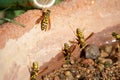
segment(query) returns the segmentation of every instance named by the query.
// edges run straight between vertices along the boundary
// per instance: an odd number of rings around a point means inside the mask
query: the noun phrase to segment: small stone
[[[119,62],[120,60],[120,52],[116,54],[118,56],[116,56]]]
[[[103,58],[99,57],[98,59],[99,63],[104,64],[106,60]]]
[[[83,64],[94,65],[94,61],[91,59],[86,59],[81,62]]]
[[[96,45],[92,44],[88,45],[85,49],[85,56],[86,58],[95,59],[99,57],[100,56],[100,52],[98,47]]]
[[[98,64],[98,66],[97,66],[100,71],[102,71],[104,69],[104,65],[102,64]]]
[[[106,62],[109,62],[111,64],[114,62],[110,59],[106,59]]]
[[[56,77],[55,75],[54,80],[60,80],[60,79],[57,75]]]
[[[58,75],[60,79],[61,80],[65,80],[65,75],[61,73],[62,74]]]
[[[110,54],[112,50],[112,45],[108,44],[104,46],[104,49],[106,53]]]
[[[70,71],[74,74],[77,72],[76,68],[71,68]]]
[[[102,50],[101,51],[100,57],[103,57],[104,58],[109,56],[109,54]]]
[[[67,80],[73,80],[74,78],[71,72],[69,71],[65,71],[66,79]]]
[[[110,66],[113,62],[111,59],[99,58],[98,61],[99,59],[99,63],[104,64],[105,68],[106,67]]]
[[[79,74],[77,74],[76,77],[78,79],[82,76]]]
[[[87,68],[86,73],[89,74],[90,72],[89,68],[88,70]]]
[[[65,75],[67,76],[71,76],[73,74],[69,71],[65,71]]]
[[[44,80],[48,80],[50,79],[46,76],[42,79]]]
[[[74,80],[74,77],[73,76],[69,76],[68,78],[67,76],[65,80]]]
[[[106,59],[104,64],[105,66],[106,67],[112,66],[110,65],[113,63],[111,59]]]
[[[63,64],[63,68],[67,68],[69,66],[67,64]]]
[[[113,79],[111,80],[117,80],[115,79],[117,78],[113,77],[109,80]]]
[[[74,60],[70,60],[70,62],[72,65],[76,63],[75,62]]]

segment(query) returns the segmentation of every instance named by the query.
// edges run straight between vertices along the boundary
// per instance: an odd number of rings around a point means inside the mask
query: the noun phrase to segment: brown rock
[[[109,54],[111,53],[112,49],[112,45],[108,44],[104,46],[104,51]]]
[[[57,75],[56,77],[55,75],[54,80],[60,80],[60,79]]]
[[[109,54],[102,50],[101,51],[100,57],[103,57],[104,58],[109,56]]]
[[[100,52],[98,46],[97,46],[94,44],[89,44],[85,49],[85,58],[95,59],[99,57],[100,56]]]
[[[81,62],[83,64],[94,65],[94,61],[91,59],[86,59]]]

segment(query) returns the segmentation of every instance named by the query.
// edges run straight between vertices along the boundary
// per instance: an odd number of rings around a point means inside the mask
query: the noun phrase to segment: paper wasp
[[[120,41],[120,34],[118,34],[114,32],[113,31],[112,35],[115,39]]]
[[[45,30],[46,32],[47,28],[49,30],[51,25],[50,22],[50,10],[47,10],[43,12],[43,16],[44,16],[41,22],[41,30]]]
[[[33,62],[32,66],[29,70],[30,72],[30,80],[36,80],[36,78],[38,75],[39,70],[38,63],[39,62]]]
[[[45,31],[50,29],[51,25],[50,20],[50,10],[46,9],[48,10],[43,10],[42,14],[42,18],[41,16],[38,20],[37,18],[36,24],[40,23],[41,20],[41,30],[45,30]]]
[[[77,43],[80,47],[81,48],[85,48],[87,46],[85,42],[87,41],[85,40],[87,40],[95,33],[92,32],[88,37],[84,38],[83,32],[78,28],[76,29],[76,33],[72,32],[76,35],[76,39]],[[74,41],[69,41],[72,43],[74,43]]]
[[[51,11],[45,8],[43,8],[42,11],[42,16],[41,17],[37,19],[36,24],[40,23],[41,20],[41,29],[42,31],[45,30],[43,31],[49,30],[51,26],[50,19],[50,15]],[[42,3],[42,4],[46,4],[49,0],[43,0]]]
[[[30,80],[37,80],[38,75],[42,73],[49,68],[47,67],[43,68],[45,69],[40,70],[38,64],[39,63],[35,61],[35,63],[34,61],[31,68],[29,68],[30,76]]]
[[[70,62],[70,57],[71,55],[70,48],[69,44],[65,43],[64,44],[63,53],[67,64],[71,63]]]

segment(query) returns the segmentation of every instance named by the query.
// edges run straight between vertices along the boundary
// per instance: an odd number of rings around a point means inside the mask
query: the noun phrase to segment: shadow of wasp
[[[35,24],[37,24],[41,22],[41,29],[42,31],[45,30],[43,31],[49,30],[51,26],[50,19],[50,15],[51,11],[47,9],[43,9],[45,10],[42,10],[42,16],[41,17],[37,19]]]

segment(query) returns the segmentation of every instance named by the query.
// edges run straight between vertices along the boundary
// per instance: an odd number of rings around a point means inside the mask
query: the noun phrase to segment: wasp
[[[120,41],[120,35],[114,32],[113,31],[112,35],[115,39]]]
[[[30,80],[36,80],[36,79],[38,75],[39,70],[38,63],[39,62],[33,62],[31,69],[29,69],[30,73]]]
[[[47,65],[44,69],[40,70],[38,64],[38,62],[33,62],[32,66],[33,67],[29,68],[30,76],[30,80],[37,80],[38,75],[42,74],[42,73],[48,69]]]
[[[87,46],[86,41],[87,40],[94,34],[93,32],[87,37],[85,38],[82,31],[78,28],[77,28],[75,33],[74,31],[72,32],[76,35],[76,39],[78,46],[79,44],[80,48],[85,48]],[[73,43],[77,43],[76,42],[72,41],[69,42]],[[73,28],[71,27],[70,27],[71,29]]]
[[[47,28],[49,30],[51,25],[50,22],[50,10],[47,10],[43,12],[43,16],[44,16],[41,22],[41,30],[45,30],[46,32]]]
[[[76,39],[78,43],[78,45],[79,43],[82,48],[85,44],[85,39],[82,32],[78,27],[76,30],[76,36],[77,38]]]
[[[70,58],[71,54],[70,52],[70,48],[69,44],[65,43],[64,44],[63,53],[67,64],[71,63],[70,62]]]
[[[93,31],[90,35],[89,33],[89,36],[85,38],[82,31],[78,28],[76,30],[76,34],[77,38],[76,39],[78,43],[80,46],[80,48],[84,48],[88,45],[85,43],[86,41],[87,40],[94,34]]]
[[[119,34],[115,32],[113,32],[112,35],[116,40],[120,41],[120,34]],[[120,52],[120,44],[118,44],[117,47],[118,52]]]
[[[45,31],[50,29],[51,25],[50,20],[50,15],[51,11],[47,9],[45,9],[44,11],[43,9],[42,15],[43,16],[39,18],[36,22],[37,23],[35,24],[40,23],[41,20],[41,30],[45,30]]]

